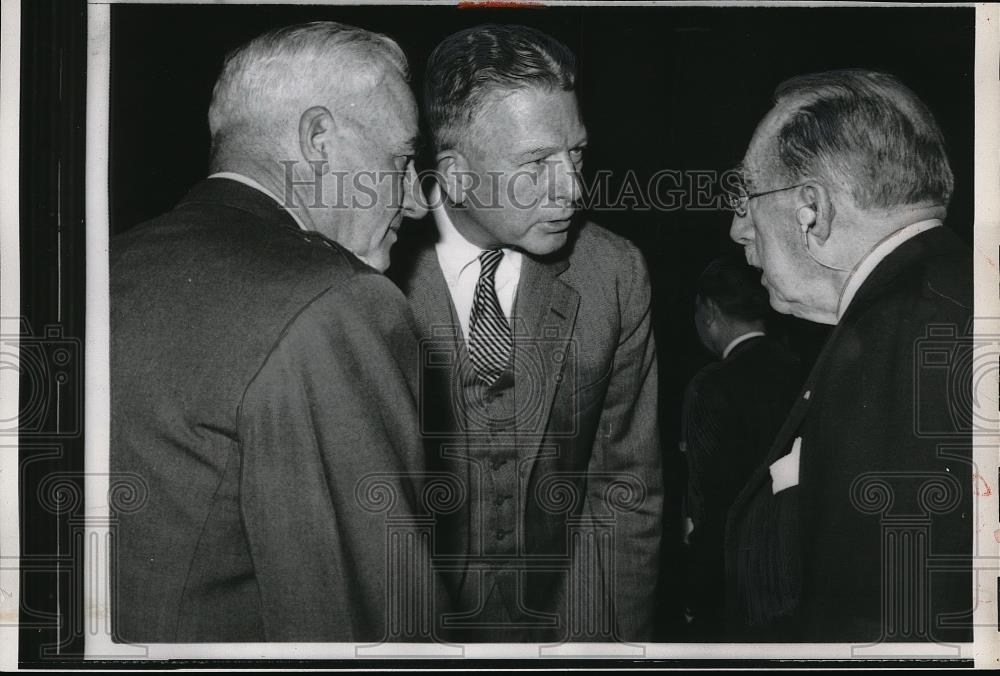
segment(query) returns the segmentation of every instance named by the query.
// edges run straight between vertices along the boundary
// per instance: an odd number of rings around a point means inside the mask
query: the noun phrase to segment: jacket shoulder
[[[277,218],[269,218],[225,204],[207,203],[187,203],[112,238],[111,243],[112,264],[119,262],[126,268],[130,254],[157,249],[189,258],[217,260],[223,269],[240,270],[246,278],[264,280],[278,278],[285,280],[315,277],[319,280],[370,273],[378,274],[341,245],[316,232],[291,227]]]
[[[569,275],[582,284],[600,283],[604,285],[613,284],[624,289],[634,289],[648,286],[648,268],[642,253],[637,246],[624,237],[620,236],[593,222],[586,222],[579,229],[569,251]]]
[[[173,307],[176,313],[188,313],[192,303],[217,307],[219,313],[239,317],[240,323],[266,332],[265,326],[282,326],[322,293],[340,297],[361,285],[370,293],[373,285],[359,281],[376,278],[397,293],[392,284],[337,243],[317,233],[300,230],[278,218],[265,217],[227,205],[211,203],[188,203],[112,238],[110,250],[113,299],[123,312],[146,304],[152,299],[166,311],[165,305]]]
[[[705,396],[710,393],[714,395],[720,394],[727,389],[725,385],[727,373],[723,361],[711,361],[705,365],[694,374],[689,381],[687,387],[688,396],[692,397]]]
[[[923,267],[923,284],[925,297],[960,314],[973,312],[973,300],[972,253],[969,249],[954,244],[937,256],[929,257]]]
[[[570,257],[581,260],[590,260],[595,256],[605,259],[617,259],[623,262],[630,262],[641,258],[639,248],[629,240],[591,221],[587,221],[580,226]]]

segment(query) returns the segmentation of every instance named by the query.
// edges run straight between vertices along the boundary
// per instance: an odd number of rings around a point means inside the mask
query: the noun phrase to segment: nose
[[[745,246],[753,241],[753,228],[749,221],[748,215],[742,216],[738,214],[734,213],[733,219],[729,234],[731,239],[738,244]]]
[[[404,180],[403,193],[403,211],[404,215],[415,220],[419,220],[425,216],[427,212],[427,203],[421,188],[413,162],[409,162]]]
[[[564,152],[559,157],[554,167],[553,190],[556,202],[562,206],[574,206],[582,197],[582,180],[578,168],[571,159],[568,152]]]

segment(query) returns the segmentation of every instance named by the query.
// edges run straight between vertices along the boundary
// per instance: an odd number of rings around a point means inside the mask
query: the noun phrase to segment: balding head
[[[948,205],[954,185],[943,136],[931,112],[915,93],[892,75],[861,69],[846,69],[798,76],[781,83],[775,93],[776,108],[788,111],[777,131],[774,148],[785,183],[793,183],[805,177],[821,176],[844,188],[860,209],[890,210],[921,204]]]

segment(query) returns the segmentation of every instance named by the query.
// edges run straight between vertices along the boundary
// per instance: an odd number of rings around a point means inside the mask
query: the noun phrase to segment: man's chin
[[[528,241],[524,242],[521,248],[528,253],[538,256],[543,256],[555,253],[566,245],[569,231],[568,228],[559,232],[550,232],[537,236],[533,237]]]
[[[762,284],[768,292],[769,300],[771,307],[777,312],[784,314],[795,315],[793,304],[788,301],[782,296],[771,286],[767,283],[766,276],[762,280]]]
[[[772,292],[769,296],[771,307],[776,311],[782,314],[790,315],[810,322],[824,324],[837,324],[837,319],[835,314],[825,313],[802,303],[794,302],[790,302],[777,296]]]
[[[770,306],[777,312],[783,314],[794,314],[789,303],[782,300],[777,299],[773,294],[770,298]]]

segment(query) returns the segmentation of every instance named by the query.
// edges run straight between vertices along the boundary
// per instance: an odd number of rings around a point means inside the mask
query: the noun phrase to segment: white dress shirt
[[[430,202],[434,218],[441,237],[435,246],[438,260],[443,273],[460,322],[464,338],[468,340],[471,315],[476,287],[481,269],[479,256],[484,250],[466,240],[459,232],[449,218],[440,195],[439,188],[434,186]],[[513,309],[523,255],[519,252],[504,247],[504,256],[497,268],[494,279],[495,287],[500,306],[509,323]]]
[[[236,181],[253,188],[263,193],[271,198],[286,210],[291,216],[302,230],[306,231],[308,230],[297,214],[293,211],[284,206],[281,200],[271,191],[255,180],[240,173],[227,171],[225,172],[217,172],[207,177],[210,178],[223,178]]]
[[[861,286],[878,264],[882,262],[891,252],[913,237],[923,232],[942,225],[942,221],[938,219],[930,219],[914,223],[895,231],[883,239],[865,255],[852,271],[841,294],[837,315],[837,322],[841,319]]]
[[[762,331],[750,331],[739,336],[732,340],[725,348],[722,355],[722,359],[725,360],[734,348],[738,345],[752,338],[767,335]]]

